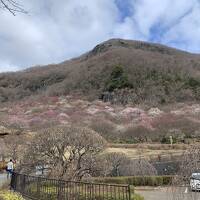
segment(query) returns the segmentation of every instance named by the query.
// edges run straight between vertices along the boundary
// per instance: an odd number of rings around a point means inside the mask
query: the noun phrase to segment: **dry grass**
[[[152,144],[110,144],[108,150],[107,148],[107,152],[112,152],[123,153],[128,157],[132,159],[144,158],[149,160],[161,158],[162,159],[170,159],[181,156],[185,151],[190,146],[182,144],[177,144],[172,147],[170,145]]]
[[[139,149],[138,148],[154,150],[172,150],[170,149],[179,150],[184,150],[188,149],[189,145],[183,144],[173,144],[173,146],[172,146],[168,144],[159,144],[161,143],[153,144],[155,143],[151,144],[147,143],[135,144],[115,144],[113,143],[108,145],[110,146],[108,147],[113,148],[135,148]]]

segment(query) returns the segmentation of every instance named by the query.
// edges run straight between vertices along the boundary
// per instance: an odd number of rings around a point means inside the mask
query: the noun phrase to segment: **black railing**
[[[108,184],[90,183],[86,182],[70,181],[65,181],[53,179],[49,179],[41,177],[38,177],[21,174],[13,173],[11,181],[11,189],[18,192],[27,197],[34,200],[131,200],[131,190],[129,185]]]

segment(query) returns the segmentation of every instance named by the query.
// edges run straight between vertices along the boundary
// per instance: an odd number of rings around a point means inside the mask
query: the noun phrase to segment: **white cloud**
[[[200,19],[200,5],[196,3],[191,12],[181,20],[180,21],[177,25],[173,27],[164,35],[163,40],[164,43],[170,44],[174,45],[174,46],[178,44],[179,47],[184,49],[188,51],[199,52],[200,52]]]
[[[47,1],[43,0],[35,0],[33,5],[31,1],[25,3],[25,7],[30,9],[29,15],[21,15],[19,14],[15,17],[5,12],[0,12],[0,22],[1,26],[0,33],[0,39],[1,43],[0,52],[0,60],[4,60],[8,59],[11,64],[24,67],[29,65],[42,64],[56,62],[60,62],[64,60],[80,54],[91,48],[98,43],[111,37],[112,37],[112,32],[117,21],[118,11],[114,1],[100,0],[95,1],[91,0],[80,1],[78,0],[60,0],[59,2],[54,0]]]
[[[143,37],[145,37],[147,41],[153,40],[155,42],[160,42],[172,46],[186,50],[194,52],[200,52],[200,36],[199,38],[200,32],[199,33],[200,25],[200,11],[199,0],[161,0],[136,0],[132,2],[134,12],[132,18],[137,24],[138,29]]]
[[[0,71],[22,69],[34,65],[40,64],[57,63],[79,55],[89,50],[98,43],[113,37],[121,38],[145,40],[147,41],[151,40],[193,51],[200,52],[200,9],[198,0],[123,0],[129,1],[131,6],[129,16],[123,15],[126,17],[122,20],[119,19],[127,10],[121,10],[117,7],[116,0],[57,0],[33,0],[20,0],[29,11],[29,15],[24,15],[18,14],[15,18],[9,12],[0,11]]]

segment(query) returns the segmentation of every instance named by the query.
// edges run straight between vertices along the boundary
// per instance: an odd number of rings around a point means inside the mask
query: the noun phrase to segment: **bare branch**
[[[26,164],[29,170],[29,166],[47,166],[53,170],[49,171],[51,176],[61,178],[67,179],[80,180],[84,175],[92,173],[91,171],[96,161],[96,158],[104,149],[106,142],[104,139],[95,132],[89,129],[85,128],[72,127],[57,127],[49,129],[46,129],[37,135],[33,140],[31,144],[28,149],[27,154],[24,158],[24,167]]]
[[[27,11],[22,7],[24,6],[19,3],[13,0],[0,0],[0,8],[3,9],[8,10],[11,14],[15,16],[17,12],[18,13],[22,13],[27,14]]]

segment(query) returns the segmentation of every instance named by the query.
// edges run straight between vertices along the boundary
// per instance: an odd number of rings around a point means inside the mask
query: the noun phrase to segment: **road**
[[[169,188],[165,187],[166,188],[137,188],[136,187],[135,192],[142,195],[145,199],[146,200],[200,200],[200,192],[192,192],[186,187],[178,187],[174,188],[168,187]]]

